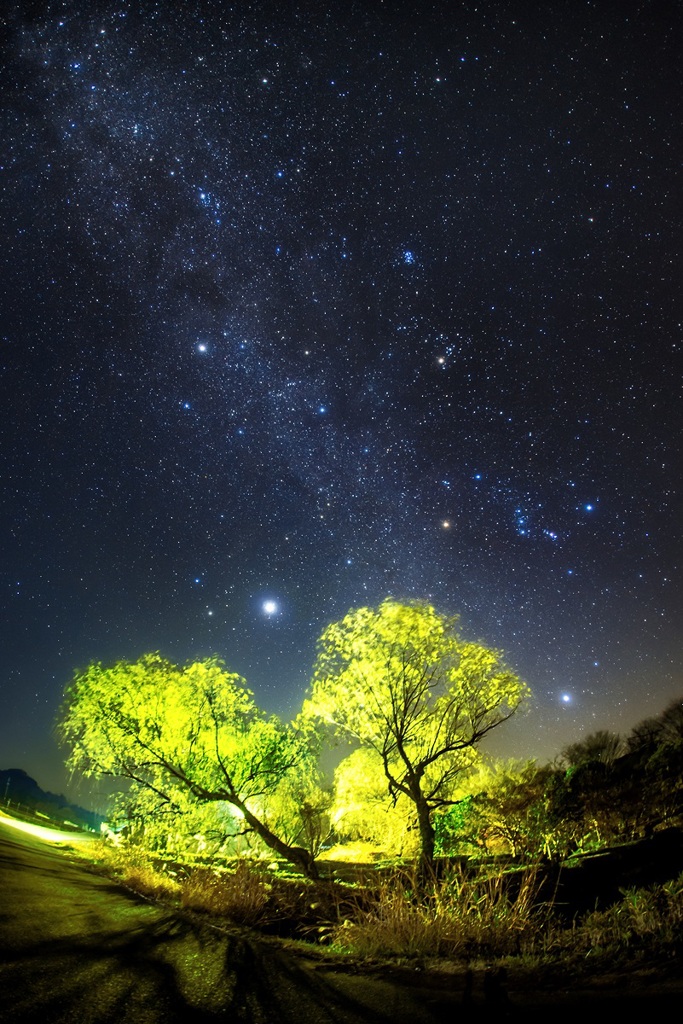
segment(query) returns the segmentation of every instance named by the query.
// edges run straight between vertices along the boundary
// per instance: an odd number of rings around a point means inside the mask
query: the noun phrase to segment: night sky
[[[552,759],[564,745],[602,727],[623,732],[683,694],[681,304],[681,5],[673,2],[268,3],[70,2],[6,4],[2,21],[0,157],[2,400],[0,767],[23,767],[46,789],[80,792],[67,779],[52,731],[62,692],[76,669],[157,650],[175,662],[217,654],[247,679],[262,708],[289,718],[301,706],[321,629],[354,607],[393,598],[427,599],[444,612],[460,614],[463,635],[501,649],[533,691],[532,708],[491,739],[498,755]]]

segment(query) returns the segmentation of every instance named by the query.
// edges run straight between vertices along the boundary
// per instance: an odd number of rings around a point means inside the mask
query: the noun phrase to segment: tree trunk
[[[287,844],[277,836],[240,801],[232,800],[231,802],[241,811],[247,823],[269,848],[300,869],[304,876],[312,880],[317,880],[319,876],[313,856],[304,848]]]
[[[421,877],[425,880],[433,877],[434,871],[435,847],[435,831],[431,819],[431,811],[420,789],[418,789],[413,796],[417,812],[420,841],[420,861],[419,865]]]

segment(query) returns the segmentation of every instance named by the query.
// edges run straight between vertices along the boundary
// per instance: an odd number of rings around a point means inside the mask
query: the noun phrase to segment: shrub
[[[605,910],[591,912],[580,921],[573,935],[573,945],[577,948],[593,952],[600,950],[612,950],[618,947],[625,951],[632,947],[648,945],[675,945],[683,942],[683,874],[663,885],[640,889],[634,888],[622,890],[622,900]]]

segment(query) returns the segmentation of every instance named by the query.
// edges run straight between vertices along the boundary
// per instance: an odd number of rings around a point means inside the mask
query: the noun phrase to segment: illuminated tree
[[[123,786],[112,796],[107,818],[117,842],[122,842],[147,854],[152,854],[180,862],[211,862],[218,858],[232,858],[255,847],[255,837],[242,818],[225,802],[199,802],[187,788],[175,787],[170,801],[160,801],[157,793],[146,787],[134,783]]]
[[[305,848],[287,843],[269,827],[262,811],[270,795],[292,774],[300,772],[310,754],[299,734],[260,712],[242,678],[228,671],[216,657],[179,667],[154,653],[133,662],[121,661],[108,668],[96,662],[75,677],[66,692],[57,727],[61,740],[71,750],[67,766],[90,776],[114,776],[131,781],[130,801],[157,819],[176,820],[184,814],[202,818],[198,808],[214,805],[214,833],[230,836],[235,820],[311,878],[317,876],[312,856]]]
[[[394,801],[389,797],[381,756],[371,747],[358,747],[338,764],[334,776],[334,801],[332,807],[332,818],[336,833],[345,838],[367,842],[389,855],[410,856],[418,852],[418,836],[416,826],[415,805],[405,796],[400,793]]]
[[[444,616],[425,603],[400,603],[387,598],[377,609],[363,608],[350,611],[342,621],[329,625],[320,638],[309,698],[304,705],[304,716],[327,723],[338,735],[372,749],[378,754],[389,792],[395,800],[402,794],[414,804],[420,838],[422,867],[429,868],[433,864],[435,836],[432,818],[434,810],[452,803],[451,792],[455,779],[470,770],[478,758],[476,746],[489,732],[511,717],[529,691],[526,686],[503,661],[501,654],[478,643],[463,640],[457,631],[458,618]]]
[[[268,795],[264,803],[263,819],[271,829],[288,843],[303,846],[313,857],[317,857],[331,830],[330,806],[332,798],[331,793],[321,787],[319,783],[319,771],[311,759],[307,759],[284,778],[275,790]]]

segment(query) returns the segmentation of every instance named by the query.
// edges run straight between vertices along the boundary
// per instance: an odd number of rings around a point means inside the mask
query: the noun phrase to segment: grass
[[[365,957],[400,957],[417,958],[452,957],[466,959],[474,955],[506,956],[531,948],[538,940],[548,909],[535,903],[539,892],[534,869],[522,873],[516,886],[510,886],[503,873],[485,878],[473,878],[455,870],[447,878],[432,881],[426,887],[419,885],[414,875],[399,873],[389,876],[379,884],[356,913],[342,921],[331,933],[330,941],[341,948]]]
[[[611,969],[620,964],[629,971],[635,963],[674,964],[683,950],[683,875],[663,885],[640,889],[625,889],[615,905],[569,920],[556,912],[551,901],[541,899],[541,877],[535,868],[477,876],[455,868],[449,875],[421,885],[414,874],[402,867],[377,872],[359,864],[356,884],[334,880],[311,882],[299,876],[271,870],[254,861],[240,860],[217,871],[150,863],[133,848],[115,848],[103,843],[95,857],[100,870],[150,899],[285,938],[293,938],[355,962],[468,963],[479,960],[516,964],[527,970],[555,965],[579,975],[589,967]]]
[[[246,861],[240,861],[233,872],[217,873],[206,868],[196,869],[183,881],[181,891],[181,907],[228,918],[236,923],[257,927],[263,923],[267,914],[272,887],[267,880],[263,871],[256,869]]]
[[[149,899],[160,901],[174,901],[179,898],[181,891],[181,884],[163,864],[155,864],[139,850],[132,846],[114,845],[102,839],[82,850],[72,847],[73,852],[87,859],[94,864],[99,871],[115,878],[128,888]]]

